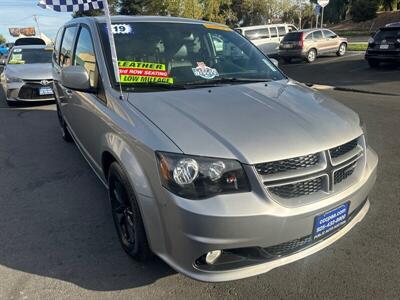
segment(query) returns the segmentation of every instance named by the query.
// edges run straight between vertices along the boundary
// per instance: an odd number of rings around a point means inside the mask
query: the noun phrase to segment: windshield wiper
[[[244,83],[248,83],[267,82],[271,82],[272,80],[273,79],[257,78],[250,78],[230,77],[219,77],[221,78],[216,78],[208,80],[195,81],[186,83],[183,85],[186,87],[193,87],[197,86],[201,87],[210,86],[215,86],[219,84],[223,84],[228,83],[226,84]]]

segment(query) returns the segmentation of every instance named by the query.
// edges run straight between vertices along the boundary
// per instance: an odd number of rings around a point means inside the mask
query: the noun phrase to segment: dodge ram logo
[[[42,80],[40,83],[45,86],[49,85],[51,82],[47,80]]]

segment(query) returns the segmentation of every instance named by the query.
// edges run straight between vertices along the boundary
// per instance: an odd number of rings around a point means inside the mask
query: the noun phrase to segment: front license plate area
[[[313,240],[317,240],[327,236],[346,223],[348,218],[348,212],[350,204],[348,201],[340,206],[333,209],[323,214],[316,217],[314,222],[313,235]]]
[[[39,91],[39,95],[53,95],[53,90],[49,87],[42,87],[44,88],[40,88]]]
[[[389,45],[387,44],[382,44],[381,46],[380,44],[380,49],[389,49]]]

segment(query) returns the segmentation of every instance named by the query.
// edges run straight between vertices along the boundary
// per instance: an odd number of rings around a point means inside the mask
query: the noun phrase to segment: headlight
[[[23,82],[22,79],[14,77],[7,77],[7,83],[18,83]]]
[[[158,152],[156,154],[158,161],[159,170],[162,183],[164,187],[173,193],[184,198],[193,199],[202,199],[221,194],[242,192],[246,192],[250,191],[248,179],[241,164],[235,160],[207,158],[204,157]]]
[[[371,38],[368,39],[368,44],[372,44],[376,41],[373,40],[375,39],[371,37]]]

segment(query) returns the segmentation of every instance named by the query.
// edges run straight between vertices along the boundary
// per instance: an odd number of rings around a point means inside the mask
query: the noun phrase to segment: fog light
[[[206,256],[205,260],[207,264],[214,264],[218,258],[219,258],[222,253],[222,251],[220,250],[215,250],[207,253]]]

